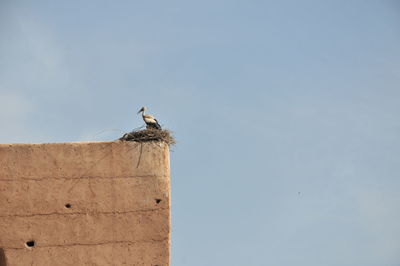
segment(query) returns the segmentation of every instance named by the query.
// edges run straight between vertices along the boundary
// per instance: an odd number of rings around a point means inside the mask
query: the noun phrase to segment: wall
[[[169,265],[170,216],[169,150],[167,145],[162,143],[108,142],[24,144],[0,145],[0,252],[4,253],[7,266],[20,266],[35,265],[39,266],[76,265],[139,265],[160,266]],[[2,262],[0,253],[0,266]]]

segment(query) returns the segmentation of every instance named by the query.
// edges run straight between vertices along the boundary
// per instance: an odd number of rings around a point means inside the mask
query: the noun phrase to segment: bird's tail
[[[161,130],[162,129],[160,125],[156,119],[154,119],[156,122],[155,128]]]

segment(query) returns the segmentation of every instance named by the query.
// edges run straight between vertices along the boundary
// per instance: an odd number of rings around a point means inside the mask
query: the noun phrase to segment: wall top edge
[[[141,144],[163,144],[167,145],[167,144],[161,141],[150,141],[146,142],[126,141],[121,141],[117,140],[115,141],[87,141],[67,142],[53,142],[33,143],[3,143],[5,144],[0,143],[0,147],[21,146],[26,146],[33,145],[31,146],[48,145],[77,145],[98,144],[124,144],[128,143]]]

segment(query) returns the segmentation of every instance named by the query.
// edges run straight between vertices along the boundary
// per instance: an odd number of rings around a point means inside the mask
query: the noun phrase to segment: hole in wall
[[[27,241],[26,244],[26,246],[30,248],[35,246],[35,241],[33,240],[29,241]]]
[[[155,199],[155,201],[158,205],[162,200],[160,199]]]
[[[65,203],[65,208],[71,208],[73,206],[69,203],[67,203],[66,205]]]
[[[7,266],[5,253],[3,248],[0,248],[0,266]]]

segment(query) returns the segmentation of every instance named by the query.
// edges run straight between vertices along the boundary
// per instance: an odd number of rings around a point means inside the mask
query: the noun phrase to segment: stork
[[[145,111],[148,109],[146,107],[142,107],[138,112],[139,113],[137,114],[142,113],[142,117],[147,126],[148,130],[150,128],[161,130],[161,127],[158,122],[152,115],[146,114],[145,115]]]

